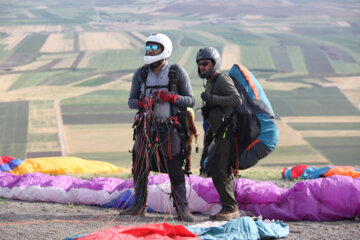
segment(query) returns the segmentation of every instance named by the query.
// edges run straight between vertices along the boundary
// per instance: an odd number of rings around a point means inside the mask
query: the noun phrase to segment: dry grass
[[[6,38],[0,43],[7,45],[5,48],[5,50],[10,51],[28,35],[28,33],[22,32],[13,32]]]
[[[303,138],[300,133],[296,131],[289,126],[286,121],[282,120],[280,120],[276,123],[278,123],[279,133],[280,131],[278,146],[283,146],[302,145],[307,145],[306,141]]]
[[[107,88],[110,89],[115,89],[130,90],[131,88],[132,81],[129,80],[132,79],[133,74],[131,73],[132,74],[128,74],[121,77],[112,82],[107,83],[100,86],[98,87],[101,89]]]
[[[201,35],[206,38],[209,38],[222,43],[225,46],[230,45],[230,47],[234,43],[220,36],[210,32],[197,30],[191,30],[191,32],[194,32],[200,35]]]
[[[29,111],[28,132],[29,134],[34,133],[57,133],[57,125],[55,111],[54,109],[54,105],[52,101],[31,101],[29,107]]]
[[[223,70],[228,70],[236,63],[240,63],[241,56],[240,53],[240,46],[236,45],[228,45],[223,48],[222,56],[222,60],[220,69]]]
[[[31,101],[29,107],[28,133],[28,135],[35,134],[58,134],[58,129],[56,120],[56,116],[53,101]],[[28,139],[27,146],[27,152],[37,152],[56,151],[60,151],[60,145],[58,141],[42,141],[40,140],[36,141]]]
[[[329,137],[327,138],[336,137],[359,137],[360,135],[360,130],[326,130],[318,131],[314,130],[316,131],[297,131],[304,137]]]
[[[309,116],[305,117],[298,116],[294,117],[282,117],[281,120],[287,123],[341,123],[356,122],[360,122],[360,116]]]
[[[63,31],[63,27],[60,25],[18,25],[14,26],[0,26],[0,32],[4,32],[9,34],[16,33],[24,34],[25,33],[32,33],[49,32],[53,33],[57,32],[61,32]]]
[[[138,32],[134,31],[131,32],[131,33],[140,39],[144,41],[144,44],[147,38],[147,36],[145,36],[142,34]]]
[[[36,86],[34,87],[23,88],[2,93],[2,101],[6,101],[31,100],[45,100],[58,99],[69,98],[81,95],[95,90],[89,87],[80,87],[56,86]]]
[[[134,48],[132,43],[137,41],[131,38],[127,34],[120,32],[84,32],[79,34],[80,51],[108,50],[111,49],[129,49]]]
[[[359,110],[360,108],[360,76],[356,76],[352,77],[348,77],[330,78],[326,78],[329,80],[333,82],[345,95]]]
[[[54,152],[61,151],[61,148],[59,142],[51,142],[47,141],[49,142],[31,142],[27,143],[26,147],[26,151],[29,152]]]
[[[262,167],[272,165],[282,165],[294,166],[298,164],[302,164],[321,165],[321,166],[330,164],[329,163],[329,162],[322,154],[317,151],[313,149],[314,152],[312,153],[305,152],[301,153],[294,154],[280,155],[271,154],[267,157],[261,160],[257,163],[257,166]]]
[[[10,74],[8,75],[0,75],[0,92],[4,92],[22,75],[20,74]]]
[[[187,63],[188,60],[189,62],[189,57],[190,57],[192,52],[194,51],[194,47],[188,47],[184,53],[183,55],[178,62],[178,65],[183,66]]]
[[[50,34],[47,39],[46,41],[40,50],[40,52],[45,53],[45,52],[50,53],[65,52],[69,52],[73,50],[73,43],[74,43],[73,39],[64,39],[64,34],[60,33],[55,33],[57,34]]]
[[[50,63],[53,60],[38,60],[33,62],[32,62],[28,64],[15,67],[11,68],[15,71],[23,71],[34,70],[39,68]]]
[[[132,141],[132,124],[108,124],[95,125],[88,124],[84,125],[65,125],[64,128],[65,135],[68,153],[71,154],[78,153],[101,152],[128,152],[128,150],[132,149],[133,142]]]

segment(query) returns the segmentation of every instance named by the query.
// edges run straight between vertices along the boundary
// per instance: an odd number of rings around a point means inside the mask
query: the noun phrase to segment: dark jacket
[[[210,129],[215,133],[220,128],[224,114],[230,116],[233,111],[235,106],[241,105],[242,99],[239,93],[234,85],[233,80],[226,74],[219,74],[211,79],[212,80],[207,81],[205,88],[205,92],[211,93],[212,97],[211,103],[207,103],[209,107],[208,117],[208,121],[210,125]]]

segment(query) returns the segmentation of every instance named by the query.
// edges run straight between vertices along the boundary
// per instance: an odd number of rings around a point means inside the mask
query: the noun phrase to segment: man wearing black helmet
[[[147,187],[147,183],[149,171],[166,172],[169,176],[171,184],[171,194],[178,218],[183,221],[195,221],[189,210],[186,193],[184,172],[182,168],[185,154],[182,148],[183,142],[182,122],[180,120],[180,115],[185,113],[187,107],[193,107],[195,103],[189,77],[185,69],[179,66],[169,63],[167,59],[172,54],[172,43],[168,36],[160,33],[152,34],[146,39],[145,54],[144,59],[145,65],[136,70],[133,76],[131,89],[128,104],[131,109],[138,109],[137,119],[134,125],[135,129],[134,133],[135,141],[133,151],[133,165],[132,169],[134,184],[135,198],[135,202],[131,207],[120,212],[121,215],[146,215]]]
[[[196,57],[196,61],[198,66],[198,75],[202,78],[207,80],[205,91],[201,93],[201,98],[207,104],[203,108],[203,116],[209,121],[210,126],[206,134],[208,136],[214,136],[214,140],[210,145],[208,149],[208,157],[206,163],[205,169],[209,176],[211,176],[216,189],[219,192],[222,209],[218,214],[210,216],[210,220],[228,220],[239,217],[238,208],[234,192],[234,184],[233,175],[231,171],[231,158],[230,154],[231,148],[230,135],[227,128],[222,129],[223,122],[230,118],[235,106],[241,105],[242,99],[234,84],[232,79],[226,74],[219,73],[219,69],[221,62],[221,58],[219,53],[214,47],[207,47],[199,50]],[[235,116],[231,121],[237,121]]]

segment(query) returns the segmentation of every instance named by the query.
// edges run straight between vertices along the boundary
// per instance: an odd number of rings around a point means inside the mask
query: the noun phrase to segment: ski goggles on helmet
[[[149,46],[151,45],[146,45],[146,51],[150,51],[151,48],[154,52],[155,51],[159,48],[159,45],[154,44],[156,45],[153,45]]]

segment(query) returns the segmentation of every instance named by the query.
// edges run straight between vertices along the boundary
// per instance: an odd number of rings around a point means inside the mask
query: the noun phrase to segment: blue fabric
[[[319,168],[313,167],[307,167],[304,171],[299,178],[300,179],[314,179],[318,178],[323,177],[323,176],[327,171],[333,167],[323,167]]]
[[[204,132],[208,132],[207,131],[209,127],[209,123],[207,119],[203,118],[203,128]]]
[[[283,238],[288,236],[289,234],[289,226],[283,222],[282,221],[270,222],[266,222],[259,220],[255,222],[257,226],[259,233],[261,239],[278,238]]]
[[[11,162],[5,163],[0,165],[0,171],[8,172],[11,171],[18,166],[23,162],[25,161],[21,159],[15,159],[15,158],[10,161]]]
[[[202,227],[187,227],[187,229],[193,233],[198,234],[199,239],[204,240],[209,240],[224,239],[229,240],[255,240],[267,238],[280,238],[285,237],[289,235],[289,229],[288,225],[282,222],[264,222],[260,220],[255,222],[251,217],[244,216],[240,218],[231,220],[222,226],[218,227],[200,228]]]
[[[75,240],[79,238],[90,234],[80,234],[78,235],[77,235],[70,237],[65,238],[64,240]]]
[[[106,207],[121,208],[125,208],[129,207],[133,205],[135,201],[135,196],[131,191],[130,189],[123,192],[115,199],[105,204],[101,205],[101,207]]]
[[[284,179],[288,179],[292,180],[293,179],[291,173],[291,168],[290,168],[286,170],[284,174]]]

